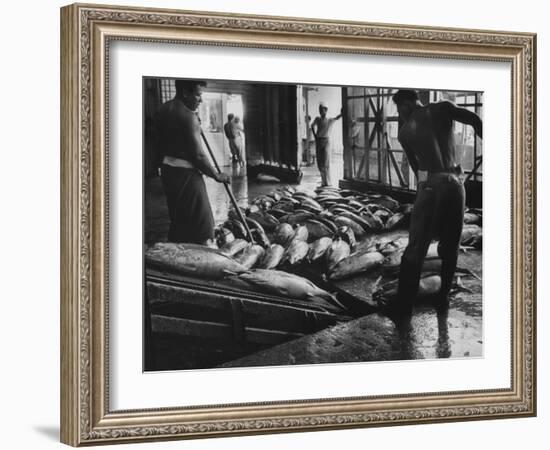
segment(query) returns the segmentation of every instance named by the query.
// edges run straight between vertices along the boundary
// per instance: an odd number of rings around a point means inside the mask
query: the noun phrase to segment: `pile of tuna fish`
[[[402,205],[391,197],[373,193],[369,194],[329,187],[318,188],[315,193],[297,191],[291,187],[285,186],[268,194],[257,197],[247,209],[242,211],[255,241],[255,245],[248,244],[246,230],[235,211],[230,212],[228,220],[216,230],[217,244],[223,253],[234,257],[248,268],[272,269],[279,268],[292,272],[296,266],[304,264],[317,264],[330,280],[336,280],[352,276],[369,270],[381,264],[384,256],[376,246],[357,246],[359,242],[368,236],[407,225],[412,205],[406,204]]]
[[[390,196],[328,187],[318,188],[315,193],[296,191],[293,187],[285,186],[268,194],[257,197],[248,208],[242,210],[255,242],[255,246],[248,242],[245,228],[234,211],[230,211],[228,220],[216,230],[217,244],[223,253],[235,257],[248,268],[272,269],[277,268],[292,271],[297,265],[316,264],[329,280],[338,280],[354,276],[382,266],[391,270],[399,266],[402,254],[408,243],[407,237],[394,237],[389,231],[407,228],[413,204],[401,204]],[[465,222],[462,239],[462,245],[481,249],[481,210],[469,210],[465,215]]]
[[[314,192],[299,191],[289,186],[283,187],[258,197],[242,212],[255,242],[249,242],[247,232],[236,211],[231,210],[226,221],[216,229],[216,248],[186,244],[157,244],[146,252],[148,260],[188,274],[204,278],[217,279],[232,275],[265,293],[303,299],[314,297],[336,300],[332,295],[316,286],[307,279],[296,275],[300,268],[308,266],[329,281],[336,281],[366,273],[381,268],[388,275],[395,275],[398,271],[402,254],[408,243],[405,230],[400,234],[396,230],[407,228],[412,208],[412,204],[401,204],[390,196],[322,186]],[[466,213],[461,245],[481,249],[482,240],[481,223],[482,217],[481,210],[470,210]],[[439,261],[435,242],[427,253],[426,264],[437,265]]]

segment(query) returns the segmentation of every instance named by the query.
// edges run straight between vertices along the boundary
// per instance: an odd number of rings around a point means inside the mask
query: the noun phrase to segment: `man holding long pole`
[[[221,183],[230,183],[230,178],[227,174],[219,172],[213,167],[201,144],[201,126],[196,111],[202,100],[202,91],[207,82],[195,80],[176,80],[176,96],[162,105],[156,118],[157,136],[157,149],[162,158],[161,175],[163,186],[167,200],[170,219],[168,238],[169,242],[183,242],[205,244],[214,238],[214,220],[204,180],[203,175],[210,177]]]

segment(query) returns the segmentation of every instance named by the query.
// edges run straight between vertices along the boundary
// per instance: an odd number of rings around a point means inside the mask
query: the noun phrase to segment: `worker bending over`
[[[472,126],[478,136],[482,138],[482,121],[475,113],[446,101],[422,105],[415,90],[399,90],[392,98],[397,107],[401,124],[397,137],[407,156],[410,165],[417,177],[417,192],[411,216],[408,245],[401,260],[397,303],[393,305],[396,311],[409,314],[414,300],[417,296],[422,265],[432,238],[439,238],[438,253],[442,261],[440,300],[443,305],[448,305],[448,297],[456,267],[464,217],[465,199],[465,192],[461,177],[462,169],[458,163],[453,137],[453,122],[457,121]]]

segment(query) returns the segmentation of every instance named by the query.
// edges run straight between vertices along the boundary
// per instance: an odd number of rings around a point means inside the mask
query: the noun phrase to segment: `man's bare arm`
[[[415,153],[406,145],[402,143],[401,144],[405,153],[410,166],[417,177],[418,179],[418,172],[419,166],[416,157]]]
[[[482,139],[482,122],[479,116],[473,112],[465,108],[459,107],[449,102],[452,120],[454,120],[464,124],[471,125],[474,129],[475,133]]]
[[[317,134],[315,128],[314,128],[317,124],[317,118],[316,118],[311,125],[311,128],[314,138],[317,139]]]
[[[223,173],[218,173],[212,165],[202,146],[201,137],[201,128],[198,121],[192,124],[192,131],[191,135],[192,137],[189,150],[190,156],[195,167],[205,175],[214,179],[219,182],[229,183],[229,177]]]
[[[342,109],[341,109],[339,114],[335,117],[334,116],[334,120],[339,120],[342,116]]]

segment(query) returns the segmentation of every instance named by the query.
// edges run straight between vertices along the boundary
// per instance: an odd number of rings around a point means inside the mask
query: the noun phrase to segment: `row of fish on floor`
[[[269,294],[304,300],[322,299],[340,307],[336,297],[305,278],[296,274],[302,266],[309,266],[324,274],[325,279],[332,282],[356,276],[380,268],[387,274],[397,274],[402,255],[409,238],[393,231],[407,228],[412,208],[411,204],[401,204],[390,196],[328,187],[317,188],[315,192],[300,191],[290,186],[284,186],[269,193],[258,196],[242,212],[252,236],[253,243],[236,210],[230,210],[228,219],[215,230],[216,242],[211,246],[188,244],[158,243],[146,250],[146,259],[149,263],[189,275],[210,279],[237,277],[251,288]],[[481,249],[482,239],[482,210],[471,209],[466,212],[461,245]],[[432,274],[438,270],[437,243],[433,243],[428,250],[424,271],[430,275],[421,283],[420,288],[436,288],[439,277]],[[373,297],[384,301],[396,291],[396,283],[392,281],[380,287]]]

